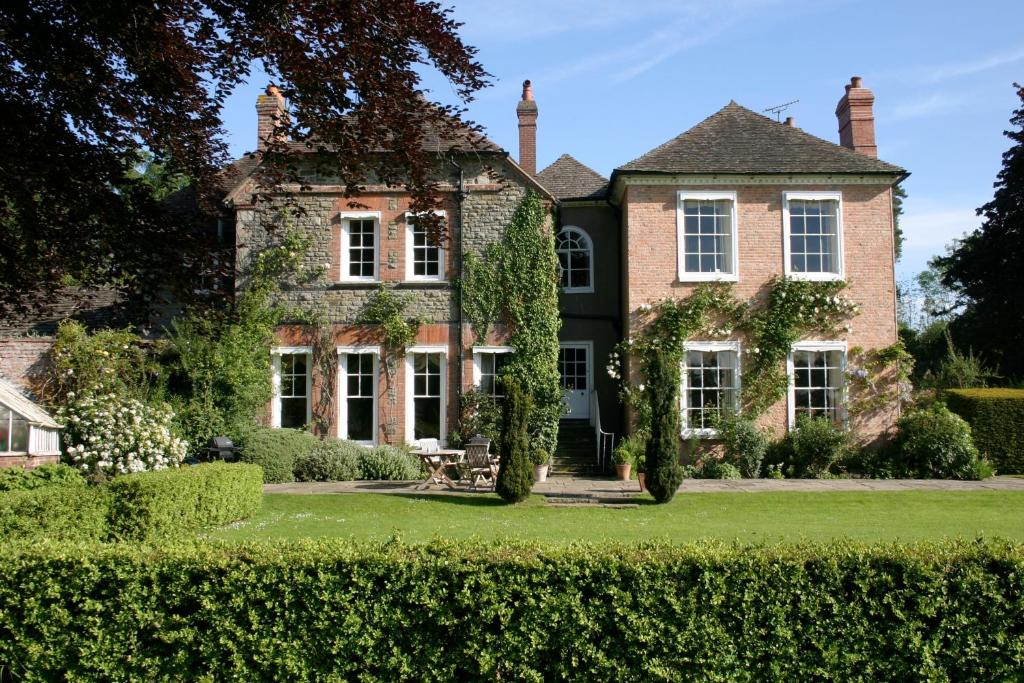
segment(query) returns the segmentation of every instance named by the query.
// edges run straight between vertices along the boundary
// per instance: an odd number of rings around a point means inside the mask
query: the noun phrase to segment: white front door
[[[562,419],[589,419],[591,379],[591,367],[592,345],[588,342],[560,343],[559,360],[559,366],[563,396],[563,410]]]

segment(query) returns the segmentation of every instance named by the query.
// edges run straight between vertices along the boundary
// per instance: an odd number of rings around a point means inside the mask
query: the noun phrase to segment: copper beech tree
[[[488,76],[457,32],[460,25],[438,3],[413,0],[349,0],[342,2],[303,0],[170,0],[118,3],[101,0],[11,0],[0,5],[0,133],[5,144],[0,156],[0,316],[37,309],[62,288],[114,287],[137,302],[176,288],[189,291],[200,276],[224,266],[202,228],[216,204],[229,158],[220,114],[228,95],[249,77],[252,64],[260,63],[289,103],[288,116],[279,118],[264,150],[261,174],[268,187],[294,187],[299,155],[329,167],[354,196],[368,179],[406,186],[417,210],[429,207],[436,193],[436,162],[443,149],[425,142],[457,136],[471,146],[479,131],[472,123],[459,121],[474,93],[486,85]],[[186,178],[193,194],[188,202],[164,201],[149,177],[134,168],[143,156],[154,160],[165,177]],[[433,68],[450,83],[458,104],[431,103],[421,91],[420,71]],[[184,205],[205,207],[205,212],[175,210]]]

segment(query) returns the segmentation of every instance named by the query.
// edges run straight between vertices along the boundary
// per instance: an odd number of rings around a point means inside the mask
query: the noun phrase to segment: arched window
[[[563,291],[570,293],[586,293],[594,291],[593,274],[593,251],[591,239],[582,229],[572,226],[564,226],[556,238],[556,251],[559,257],[561,285]]]

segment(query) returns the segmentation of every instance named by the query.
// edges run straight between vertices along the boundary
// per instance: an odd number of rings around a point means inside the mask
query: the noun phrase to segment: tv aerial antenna
[[[776,115],[776,121],[781,121],[781,114],[791,106],[799,102],[801,100],[794,100],[778,105],[763,109],[762,112]]]

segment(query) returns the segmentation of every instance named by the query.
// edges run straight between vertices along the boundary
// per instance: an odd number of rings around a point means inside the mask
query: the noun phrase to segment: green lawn
[[[949,537],[1004,537],[1024,542],[1024,491],[908,491],[904,492],[752,493],[710,493],[679,495],[667,506],[652,505],[647,497],[637,497],[638,508],[553,508],[537,496],[518,506],[508,506],[493,494],[448,496],[379,494],[265,495],[263,509],[253,518],[210,533],[210,537],[236,540],[337,537],[376,541],[398,534],[406,542],[426,541],[436,537],[461,538],[517,538],[553,542],[662,539],[681,541],[709,538],[750,542],[850,539],[877,541],[939,539]]]

